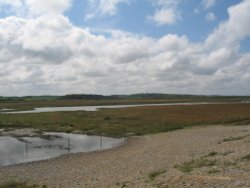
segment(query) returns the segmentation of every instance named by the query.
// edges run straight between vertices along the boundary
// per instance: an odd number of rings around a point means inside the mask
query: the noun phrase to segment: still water
[[[48,107],[34,108],[33,110],[25,111],[2,112],[2,113],[11,114],[16,114],[31,113],[35,113],[50,112],[69,111],[82,111],[80,110],[89,111],[96,111],[103,108],[125,108],[134,107],[153,106],[164,106],[183,105],[198,105],[209,104],[213,104],[215,103],[201,102],[194,102],[190,103],[170,103],[152,104],[143,104],[125,105],[112,105],[94,106],[83,106],[65,107]]]
[[[120,145],[124,142],[124,138],[113,138],[98,136],[90,136],[78,134],[56,133],[45,133],[40,137],[20,137],[16,138],[9,136],[0,136],[0,166],[5,166],[23,163],[53,158],[62,155],[72,153],[84,152],[88,152],[102,150],[111,148],[116,147]]]

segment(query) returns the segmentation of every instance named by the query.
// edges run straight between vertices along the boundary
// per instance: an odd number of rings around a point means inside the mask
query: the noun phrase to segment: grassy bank
[[[25,183],[10,182],[7,183],[1,184],[0,183],[0,188],[38,188],[41,186],[35,185],[28,185]],[[48,187],[44,185],[43,187],[42,185],[42,188],[46,188]]]
[[[83,111],[71,112],[61,112],[32,114],[0,114],[0,128],[24,128],[24,127],[40,129],[46,131],[62,131],[71,132],[75,130],[80,130],[87,134],[102,134],[110,136],[124,136],[128,134],[134,134],[139,135],[163,132],[179,129],[191,126],[214,124],[250,124],[250,104],[210,104],[208,105],[178,106],[162,106],[140,107],[117,109],[105,109],[95,112],[87,112]]]

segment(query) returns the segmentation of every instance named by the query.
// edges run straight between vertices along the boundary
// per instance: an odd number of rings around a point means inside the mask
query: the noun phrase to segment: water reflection
[[[34,108],[33,110],[25,111],[16,111],[2,112],[0,113],[11,114],[16,114],[33,113],[52,112],[67,111],[82,111],[80,110],[89,111],[96,111],[103,108],[125,108],[134,107],[153,106],[161,106],[186,105],[198,105],[211,104],[215,104],[217,103],[199,102],[189,102],[185,103],[170,103],[152,104],[143,104],[125,105],[112,105],[94,106],[84,106],[66,107],[48,107]]]
[[[42,160],[51,158],[70,153],[87,152],[100,150],[107,149],[118,146],[124,142],[124,139],[118,139],[100,136],[90,136],[78,134],[56,133],[47,133],[40,137],[23,137],[15,138],[8,136],[4,136],[0,137],[0,166],[4,166],[11,165],[28,162]]]

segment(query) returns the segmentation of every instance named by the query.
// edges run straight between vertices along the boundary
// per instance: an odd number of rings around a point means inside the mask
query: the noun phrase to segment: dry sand
[[[49,187],[61,187],[65,188],[84,187],[137,187],[235,187],[250,187],[250,161],[240,159],[250,153],[250,126],[207,126],[180,130],[172,132],[129,138],[126,144],[117,148],[101,152],[85,153],[62,156],[57,158],[44,161],[6,167],[0,167],[0,182],[13,181],[27,181],[32,184],[46,185]],[[215,166],[197,168],[188,173],[180,171],[173,166],[186,162],[199,159],[213,151],[219,153],[211,157],[206,157],[206,159],[218,161]],[[148,178],[152,172],[159,172],[160,170],[164,171],[153,179]],[[241,139],[224,142],[223,140],[230,137],[240,138]]]

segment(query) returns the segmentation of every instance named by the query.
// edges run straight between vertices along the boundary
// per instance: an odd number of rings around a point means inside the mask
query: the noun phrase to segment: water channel
[[[85,152],[89,152],[94,151],[103,150],[116,147],[120,145],[124,142],[124,138],[114,138],[99,136],[90,136],[79,134],[75,134],[59,133],[53,132],[55,133],[44,133],[43,135],[34,137],[20,137],[4,136],[0,136],[0,166],[5,166],[23,163],[53,158],[61,155],[73,153]]]

